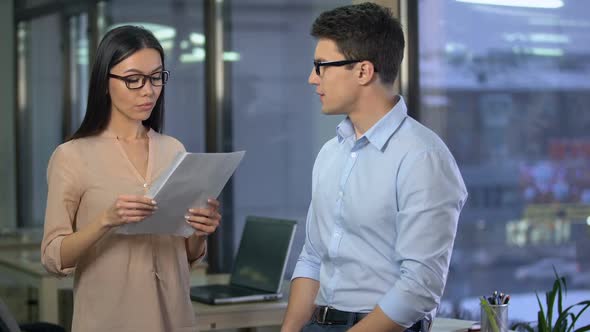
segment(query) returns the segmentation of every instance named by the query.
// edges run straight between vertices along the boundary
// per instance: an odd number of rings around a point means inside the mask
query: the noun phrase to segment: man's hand
[[[293,280],[291,284],[288,306],[282,325],[281,332],[300,332],[302,328],[310,319],[315,309],[315,305],[314,303],[319,287],[319,282],[313,279],[300,277]]]

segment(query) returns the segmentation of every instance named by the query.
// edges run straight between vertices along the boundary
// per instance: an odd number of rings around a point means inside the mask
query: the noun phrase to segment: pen
[[[510,295],[506,295],[503,301],[503,304],[508,304],[508,303],[510,299]]]

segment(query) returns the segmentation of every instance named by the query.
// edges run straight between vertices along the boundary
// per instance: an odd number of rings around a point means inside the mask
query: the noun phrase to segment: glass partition
[[[543,1],[511,2],[487,1],[446,0],[442,1],[419,1],[419,27],[420,113],[422,122],[437,132],[446,142],[457,159],[470,195],[461,217],[443,309],[449,315],[475,319],[479,312],[477,298],[496,290],[512,293],[511,320],[536,321],[537,306],[534,291],[538,291],[544,302],[544,292],[550,289],[555,276],[553,268],[569,282],[568,304],[590,298],[590,252],[589,248],[590,198],[590,115],[585,106],[590,102],[590,84],[587,78],[590,73],[590,23],[586,14],[590,9],[590,3],[583,1]]]
[[[342,117],[321,115],[319,99],[315,98],[314,89],[307,82],[313,63],[315,40],[310,35],[311,24],[322,11],[352,3],[344,0],[309,1],[239,0],[231,2],[229,20],[230,32],[228,50],[233,51],[237,59],[231,64],[230,75],[231,103],[233,128],[228,134],[235,150],[247,150],[246,156],[234,177],[234,219],[225,222],[234,222],[234,250],[237,246],[247,215],[269,216],[297,220],[299,224],[286,275],[291,275],[294,261],[300,252],[304,239],[305,218],[311,197],[311,173],[314,160],[322,145],[336,134],[336,125],[341,121]]]
[[[166,67],[171,73],[169,82],[166,87],[164,132],[180,140],[189,152],[203,152],[205,147],[204,116],[204,48],[205,38],[203,32],[203,1],[175,0],[156,1],[122,0],[108,1],[105,11],[105,20],[110,24],[106,30],[120,25],[129,24],[141,26],[153,32],[164,48],[166,59]]]
[[[18,95],[17,104],[18,110],[17,117],[18,195],[18,204],[20,227],[39,227],[43,224],[47,191],[46,176],[47,163],[55,147],[62,142],[64,113],[63,112],[63,62],[58,60],[63,59],[63,51],[61,47],[61,22],[58,14],[52,14],[24,22],[19,22],[17,30],[17,87]]]

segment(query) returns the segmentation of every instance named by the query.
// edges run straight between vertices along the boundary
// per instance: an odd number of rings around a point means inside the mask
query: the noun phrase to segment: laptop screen
[[[240,243],[230,280],[230,284],[263,290],[269,292],[278,292],[286,265],[294,235],[296,221],[256,217],[248,217],[245,226]]]

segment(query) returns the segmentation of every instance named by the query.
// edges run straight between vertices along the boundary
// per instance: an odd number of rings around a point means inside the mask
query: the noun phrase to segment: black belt
[[[347,324],[351,322],[355,324],[369,314],[367,313],[362,313],[342,311],[333,308],[328,306],[318,306],[314,312],[313,316],[313,320],[319,324],[324,325],[343,325]]]
[[[313,314],[313,321],[321,325],[344,325],[350,323],[355,324],[368,315],[368,313],[364,313],[341,311],[328,306],[318,306],[315,310]],[[405,331],[421,332],[423,320],[420,320]]]

